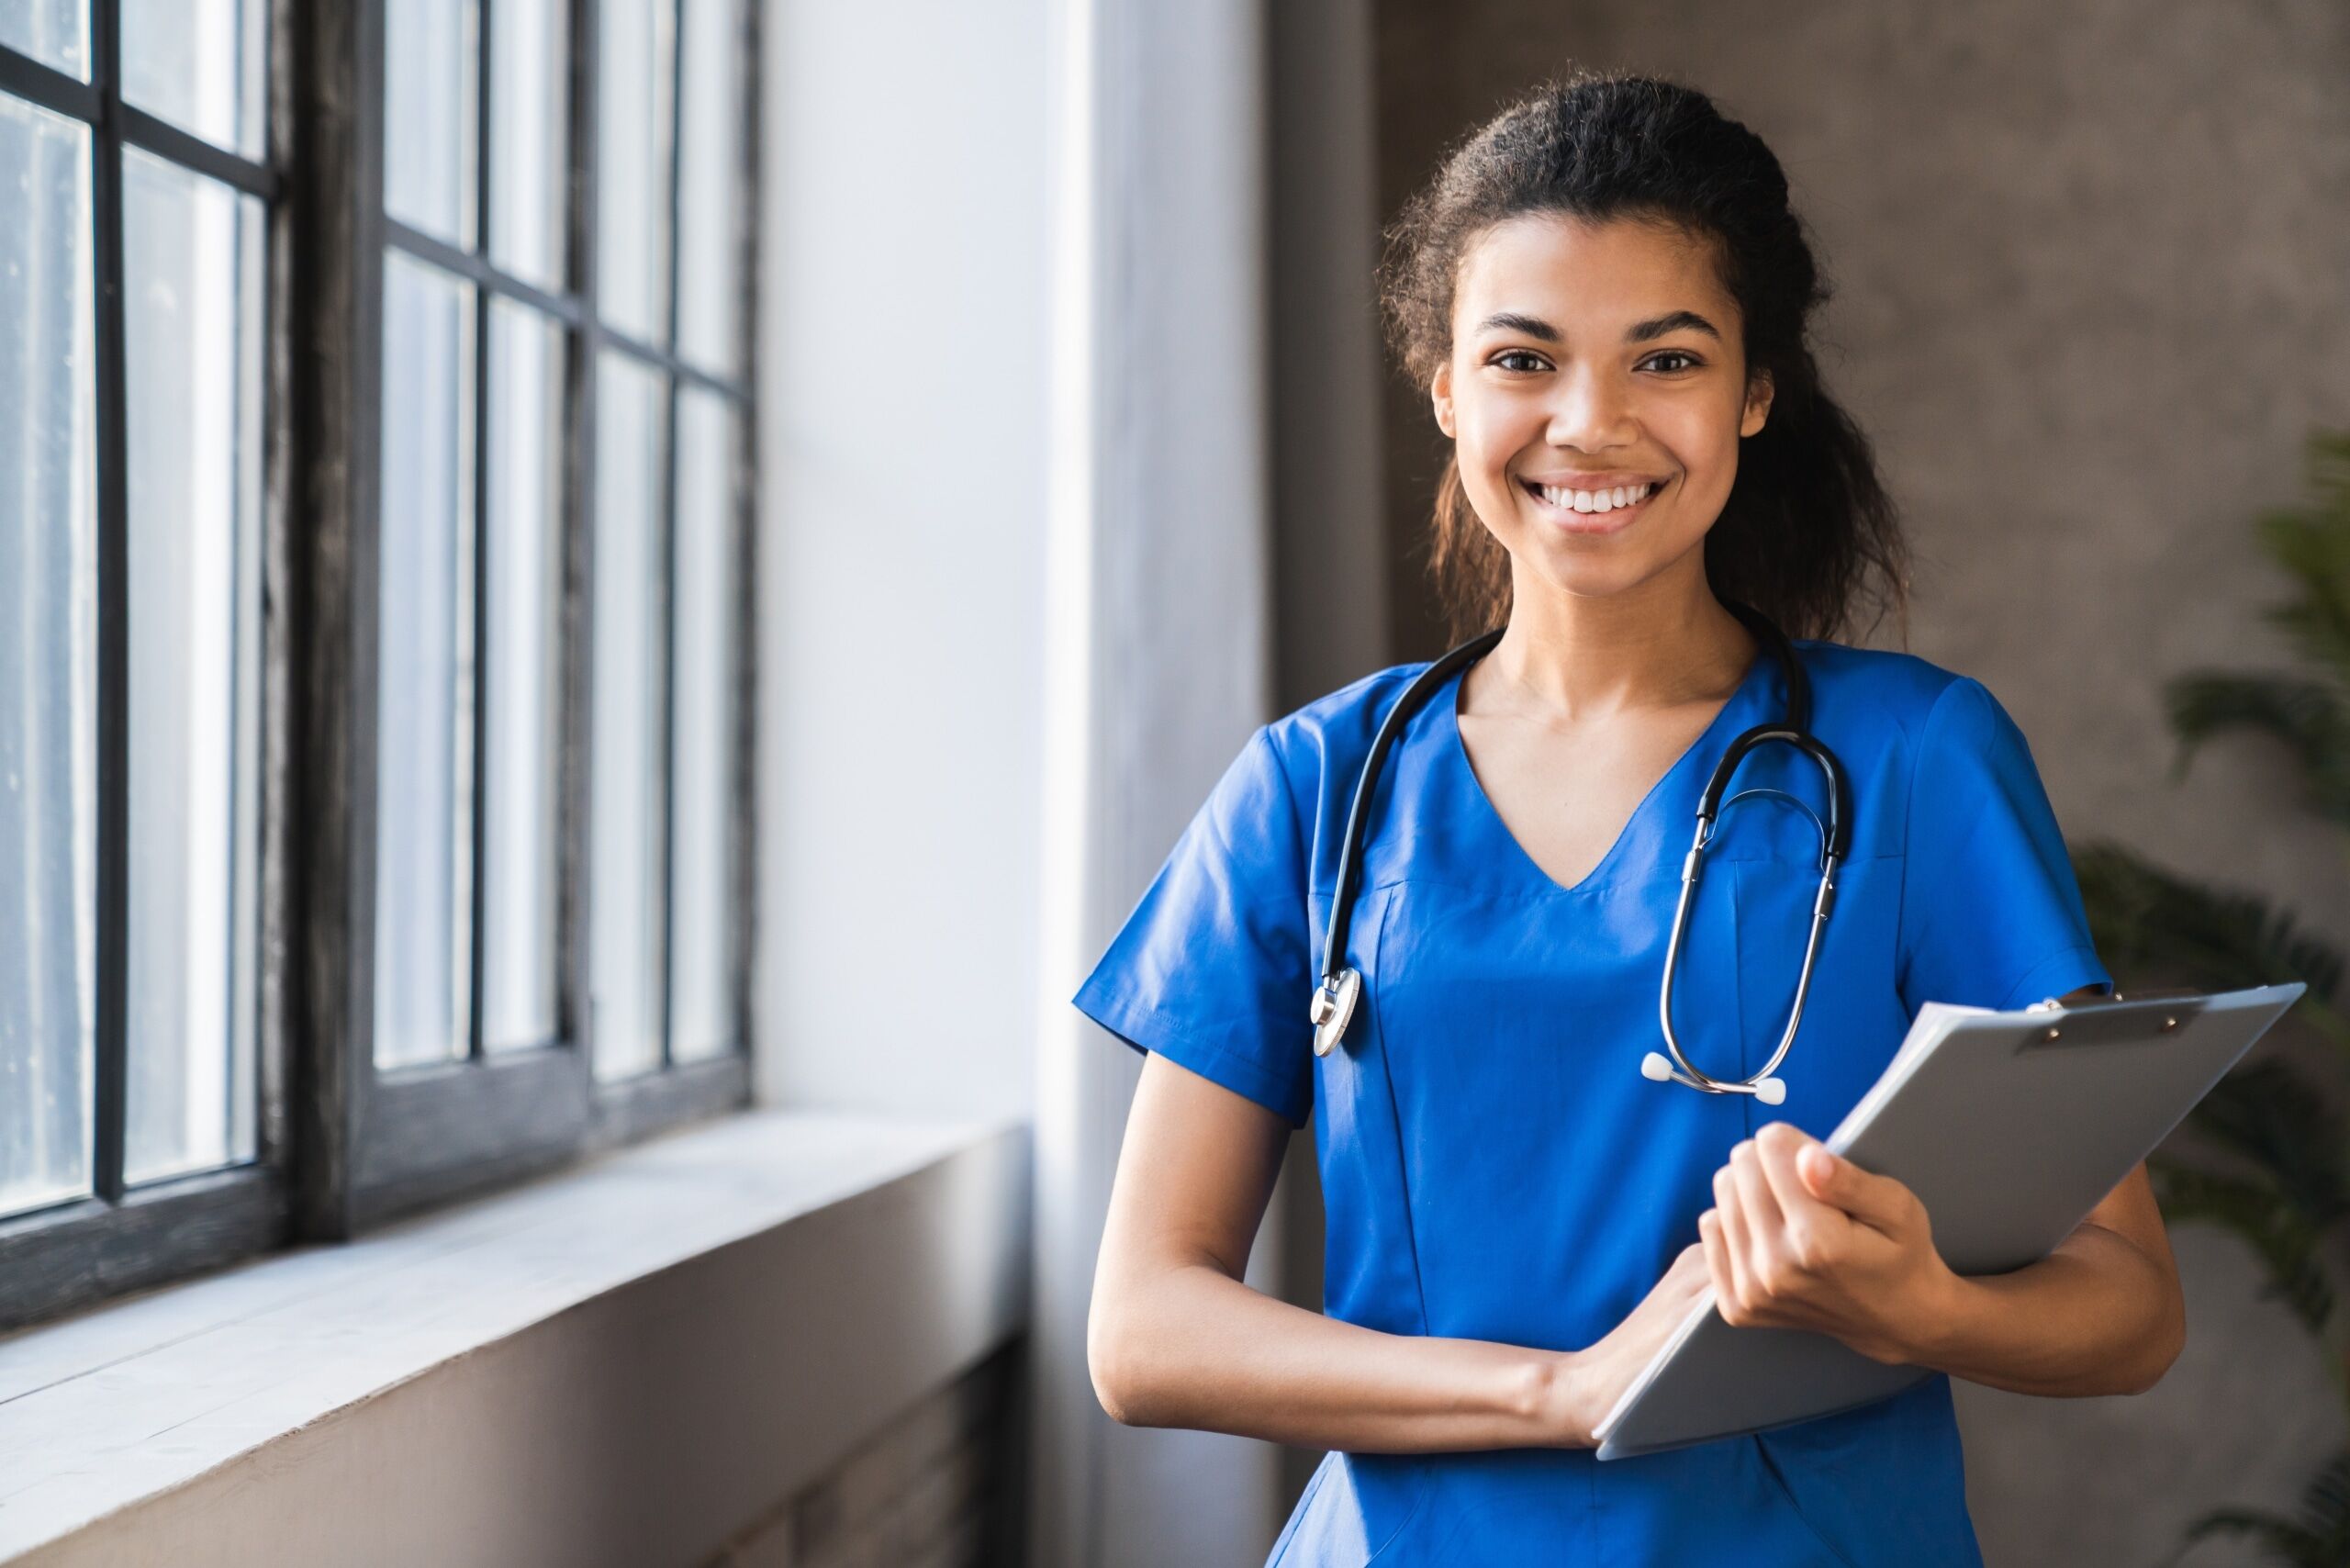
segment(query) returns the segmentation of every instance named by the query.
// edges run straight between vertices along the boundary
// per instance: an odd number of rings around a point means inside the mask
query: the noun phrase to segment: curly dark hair
[[[1387,230],[1379,271],[1380,307],[1391,346],[1405,373],[1423,391],[1451,353],[1451,316],[1460,263],[1476,239],[1494,224],[1528,213],[1660,222],[1708,244],[1726,291],[1739,305],[1749,375],[1769,371],[1774,393],[1764,428],[1741,441],[1734,487],[1704,543],[1707,576],[1717,596],[1759,608],[1792,636],[1833,637],[1851,630],[1864,594],[1880,621],[1888,603],[1897,610],[1907,642],[1909,551],[1866,436],[1826,391],[1807,335],[1810,316],[1830,296],[1777,159],[1762,140],[1695,89],[1651,76],[1583,69],[1544,84],[1463,138]],[[1439,480],[1427,564],[1455,641],[1504,623],[1513,602],[1508,554],[1475,515],[1451,455]]]

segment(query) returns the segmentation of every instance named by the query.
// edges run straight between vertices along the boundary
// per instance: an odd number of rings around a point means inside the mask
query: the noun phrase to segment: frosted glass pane
[[[216,145],[258,159],[263,153],[266,90],[266,0],[121,0],[121,41],[124,95],[133,104]]]
[[[498,0],[492,10],[490,252],[497,265],[554,293],[563,288],[568,167],[569,21],[564,0]]]
[[[129,488],[129,722],[126,1180],[133,1183],[253,1158],[256,1096],[252,969],[257,664],[263,205],[224,185],[131,148],[123,167]]]
[[[385,10],[386,100],[384,136],[385,203],[387,213],[415,228],[470,249],[475,242],[478,17],[473,0],[397,0]]]
[[[738,375],[744,368],[742,290],[744,279],[743,257],[751,207],[742,174],[748,133],[741,76],[745,62],[740,0],[684,0],[680,176],[677,316],[680,354],[722,375]]]
[[[661,1061],[662,868],[662,639],[660,629],[662,498],[666,387],[663,378],[631,357],[608,351],[598,366],[592,626],[593,728],[589,991],[595,1073],[607,1079],[657,1067]]]
[[[483,681],[487,706],[483,765],[483,1041],[485,1051],[549,1043],[556,1036],[557,772],[561,746],[559,634],[564,336],[556,322],[500,298],[490,308],[490,400],[487,414],[487,636]]]
[[[670,200],[673,135],[675,0],[600,0],[597,287],[603,319],[625,334],[662,347],[668,342]]]
[[[699,388],[681,387],[678,397],[674,599],[670,919],[671,963],[670,1034],[673,1060],[687,1060],[722,1053],[737,1044],[733,1001],[734,778],[741,673],[736,666],[740,428],[726,399]]]
[[[382,1068],[464,1056],[469,1030],[471,812],[472,291],[468,285],[397,252],[386,254],[383,422],[380,485],[374,1060]]]
[[[87,1193],[92,1182],[95,791],[95,539],[90,143],[84,128],[0,95],[0,1214]]]
[[[0,44],[85,81],[88,77],[89,28],[86,0],[0,0]]]

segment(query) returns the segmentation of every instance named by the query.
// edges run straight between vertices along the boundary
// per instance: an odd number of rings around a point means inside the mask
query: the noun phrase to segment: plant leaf
[[[2264,1298],[2280,1299],[2314,1333],[2322,1333],[2331,1317],[2336,1299],[2325,1265],[2327,1235],[2268,1179],[2219,1174],[2157,1153],[2146,1161],[2150,1180],[2166,1223],[2203,1222],[2217,1225],[2240,1236],[2262,1260],[2269,1278],[2260,1293]]]
[[[2350,825],[2350,700],[2333,683],[2281,675],[2196,672],[2169,680],[2164,688],[2167,719],[2179,742],[2171,769],[2174,780],[2184,776],[2196,751],[2213,735],[2230,728],[2249,729],[2273,736],[2288,748],[2300,768],[2311,809],[2335,823]]]
[[[2292,914],[2277,910],[2261,895],[2203,886],[2166,871],[2119,843],[2100,840],[2072,846],[2071,857],[2099,954],[2113,973],[2158,976],[2163,982],[2221,991],[2299,980],[2310,987],[2300,1006],[2333,1006],[2341,991],[2345,961],[2342,952],[2325,940],[2300,930]]]
[[[2311,1226],[2322,1231],[2350,1214],[2350,1172],[2346,1172],[2339,1128],[2318,1090],[2296,1067],[2274,1058],[2239,1066],[2221,1081],[2189,1114],[2199,1131],[2261,1167]]]

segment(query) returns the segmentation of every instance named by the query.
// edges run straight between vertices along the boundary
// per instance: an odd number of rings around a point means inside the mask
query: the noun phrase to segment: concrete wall
[[[2285,663],[2287,652],[2256,614],[2282,588],[2249,537],[2255,511],[2300,498],[2300,445],[2310,426],[2350,427],[2350,16],[2336,0],[2237,6],[1862,0],[1798,8],[1654,0],[1563,6],[1551,0],[1380,0],[1381,211],[1390,216],[1452,139],[1542,76],[1575,62],[1647,69],[1706,89],[1779,152],[1840,292],[1827,314],[1823,368],[1875,439],[1919,556],[1910,650],[1984,679],[2024,727],[2068,834],[2109,832],[2191,874],[2237,879],[2295,905],[2322,931],[2350,935],[2343,842],[2301,813],[2277,757],[2247,743],[2219,746],[2173,788],[2158,683],[2188,667]],[[2285,1504],[2341,1435],[2316,1357],[2282,1313],[2255,1299],[2249,1260],[2229,1238],[2178,1231],[2193,1343],[2163,1386],[2138,1400],[2031,1401],[1960,1386],[1978,1526],[1993,1562],[2154,1561],[2174,1541],[2181,1520],[2221,1502]],[[1388,515],[1395,560],[1421,548],[1437,439],[1425,396],[1390,374]],[[1444,645],[1420,579],[1404,569],[1395,577],[1396,657],[1431,656]]]

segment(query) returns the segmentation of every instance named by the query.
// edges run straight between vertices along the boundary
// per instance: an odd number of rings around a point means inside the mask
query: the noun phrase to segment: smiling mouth
[[[1553,516],[1562,519],[1596,519],[1638,511],[1662,488],[1662,482],[1585,491],[1543,486],[1520,478],[1520,487]]]

